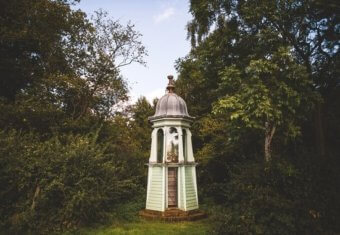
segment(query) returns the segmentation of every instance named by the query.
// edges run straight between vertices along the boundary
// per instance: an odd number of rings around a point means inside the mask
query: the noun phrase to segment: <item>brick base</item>
[[[184,211],[177,208],[169,208],[164,211],[165,212],[156,211],[145,209],[140,211],[139,214],[142,217],[146,219],[155,220],[160,220],[172,222],[183,221],[193,221],[205,218],[207,215],[202,211],[198,210]]]

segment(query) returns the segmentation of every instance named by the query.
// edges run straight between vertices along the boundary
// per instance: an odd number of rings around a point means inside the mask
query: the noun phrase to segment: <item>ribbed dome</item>
[[[166,94],[158,100],[156,107],[156,111],[154,115],[155,116],[150,117],[150,120],[156,119],[164,117],[172,117],[187,118],[191,119],[193,118],[189,116],[187,109],[186,103],[185,102],[181,97],[174,93],[174,86],[173,77],[170,75],[169,77],[168,75],[169,83],[167,87],[168,93]]]
[[[169,93],[160,98],[156,106],[156,111],[154,117],[159,116],[189,116],[188,112],[187,111],[187,107],[185,101],[175,93]]]

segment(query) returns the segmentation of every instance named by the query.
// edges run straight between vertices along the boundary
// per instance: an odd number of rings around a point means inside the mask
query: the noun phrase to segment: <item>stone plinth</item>
[[[177,208],[169,208],[164,211],[165,212],[156,211],[145,209],[140,211],[139,214],[142,218],[153,220],[160,220],[172,222],[187,221],[193,221],[201,219],[206,218],[207,215],[202,211],[197,209],[198,210],[184,211]]]

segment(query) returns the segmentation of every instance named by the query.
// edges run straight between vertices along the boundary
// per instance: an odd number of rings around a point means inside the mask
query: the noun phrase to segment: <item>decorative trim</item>
[[[148,117],[148,120],[152,122],[158,121],[158,120],[167,118],[174,119],[179,119],[186,120],[192,122],[196,118],[194,117],[182,115],[162,115],[160,116],[154,116]]]

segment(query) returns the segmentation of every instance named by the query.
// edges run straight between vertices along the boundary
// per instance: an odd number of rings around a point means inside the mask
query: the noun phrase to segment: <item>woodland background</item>
[[[192,128],[195,157],[198,163],[198,177],[200,204],[206,209],[213,224],[211,232],[222,234],[340,234],[340,64],[339,60],[340,6],[338,1],[301,0],[190,0],[188,8],[194,19],[187,24],[188,38],[192,44],[192,50],[188,55],[177,60],[176,65],[179,76],[176,82],[176,92],[186,100],[190,115],[197,117]],[[120,75],[120,68],[133,63],[145,64],[146,50],[142,44],[139,33],[132,24],[124,25],[99,10],[90,18],[84,12],[73,10],[70,6],[79,2],[70,0],[0,0],[0,231],[15,233],[43,233],[69,231],[95,224],[104,224],[115,218],[127,220],[145,206],[146,164],[149,156],[152,127],[146,118],[154,114],[155,100],[152,105],[142,96],[134,105],[126,105],[128,90],[127,81]]]

